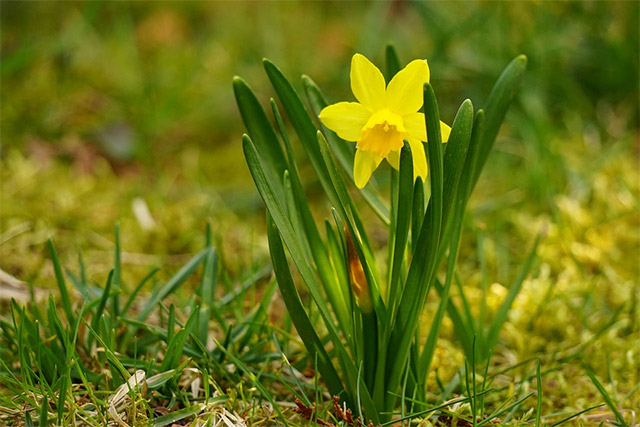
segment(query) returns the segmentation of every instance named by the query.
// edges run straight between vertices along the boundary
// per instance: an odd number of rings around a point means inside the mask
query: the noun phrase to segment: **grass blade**
[[[199,290],[200,296],[200,309],[198,325],[198,335],[201,342],[206,344],[208,335],[208,325],[212,308],[213,308],[217,281],[217,262],[218,260],[217,253],[213,247],[209,245],[204,262],[204,270]]]
[[[62,267],[58,256],[52,241],[50,238],[48,244],[53,265],[56,279],[59,289],[64,311],[69,324],[73,324],[75,320],[69,295],[63,273]]]
[[[155,306],[167,296],[176,290],[194,272],[207,255],[208,249],[204,249],[196,255],[188,262],[155,294],[148,300],[138,316],[138,320],[142,321],[146,319]]]
[[[570,416],[563,419],[549,426],[550,427],[555,427],[564,423],[585,413],[590,411],[601,407],[605,405],[604,404],[600,404],[585,409],[575,413]]]
[[[621,426],[628,426],[617,406],[609,394],[604,387],[597,378],[592,370],[588,366],[584,366],[585,371],[602,396],[607,406],[611,409]]]
[[[116,291],[113,296],[112,306],[111,308],[113,315],[114,319],[118,317],[119,313],[119,294],[121,291],[122,282],[121,267],[121,255],[120,232],[120,228],[119,223],[116,223],[114,231],[115,238],[114,259],[114,264],[113,275],[112,279],[113,283],[112,285]]]
[[[198,413],[203,409],[204,405],[202,404],[197,404],[175,411],[169,413],[161,416],[154,419],[151,425],[154,427],[161,427],[169,425],[172,425],[178,421],[182,420]]]
[[[520,291],[525,280],[529,273],[537,254],[537,248],[543,236],[541,232],[536,238],[532,248],[529,253],[527,258],[521,268],[517,278],[510,288],[506,298],[505,298],[489,328],[485,341],[482,346],[481,360],[485,360],[488,354],[495,346],[498,340],[499,333],[504,323],[507,319],[509,311],[512,305]]]

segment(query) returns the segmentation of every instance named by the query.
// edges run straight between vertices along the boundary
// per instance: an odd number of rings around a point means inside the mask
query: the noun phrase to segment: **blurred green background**
[[[0,267],[25,281],[51,275],[42,243],[52,236],[66,259],[73,259],[78,246],[86,251],[95,274],[106,272],[114,222],[120,220],[128,264],[178,263],[202,245],[204,224],[209,217],[229,256],[241,261],[226,264],[233,270],[264,256],[262,205],[250,179],[239,144],[243,129],[230,86],[233,75],[242,75],[266,103],[272,95],[260,64],[263,57],[271,58],[299,88],[299,75],[311,75],[332,101],[351,100],[348,77],[351,55],[359,51],[381,66],[386,43],[394,43],[404,61],[427,57],[443,120],[451,122],[458,105],[468,96],[480,108],[501,70],[516,54],[526,53],[530,64],[521,90],[505,121],[472,210],[509,247],[513,237],[514,211],[562,218],[557,198],[562,194],[591,203],[594,174],[613,158],[627,163],[612,168],[629,172],[611,178],[631,200],[623,203],[624,213],[637,209],[638,101],[639,2],[303,2],[40,2],[3,2],[1,12],[1,88],[2,222],[0,226]],[[315,178],[308,176],[307,184],[312,192]],[[145,221],[145,208],[153,219]]]

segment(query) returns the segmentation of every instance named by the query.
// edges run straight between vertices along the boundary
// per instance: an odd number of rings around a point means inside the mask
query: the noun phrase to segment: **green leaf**
[[[209,249],[205,249],[197,254],[174,275],[160,290],[149,298],[138,316],[139,321],[145,320],[150,313],[158,303],[164,299],[168,295],[172,293],[185,282],[190,275],[196,270],[199,265],[205,258]]]
[[[217,283],[217,262],[218,260],[217,253],[212,246],[208,246],[206,256],[204,262],[204,269],[200,286],[198,290],[200,297],[200,311],[198,325],[198,336],[203,343],[207,343],[208,331],[208,324],[210,319],[211,311],[216,309],[214,305],[215,292]]]
[[[271,104],[275,119],[285,145],[289,164],[289,175],[285,171],[284,187],[285,197],[289,211],[291,222],[297,234],[306,236],[301,242],[304,249],[310,252],[316,264],[317,270],[325,289],[329,295],[332,306],[340,324],[342,330],[346,332],[347,339],[351,341],[352,321],[343,296],[337,293],[339,286],[325,247],[310,209],[310,206],[305,196],[301,180],[296,166],[292,148],[284,128],[284,124],[276,103],[272,99]],[[343,182],[339,180],[340,185],[344,186]]]
[[[389,43],[386,47],[385,54],[386,52],[386,72],[385,76],[387,83],[391,80],[393,76],[399,72],[401,68],[400,61],[396,50],[393,44]]]
[[[304,256],[304,251],[300,245],[299,238],[291,225],[283,204],[279,203],[274,192],[274,188],[278,183],[267,179],[254,144],[246,134],[243,139],[243,147],[246,160],[255,183],[280,234],[303,280],[307,286],[329,333],[330,338],[337,353],[337,357],[342,366],[345,377],[346,388],[354,390],[358,381],[357,372],[350,355],[346,350],[341,339],[341,335],[336,326],[328,309],[324,295],[311,266],[310,260]],[[370,397],[366,391],[363,394],[363,404],[373,420],[377,419],[377,413]]]
[[[60,261],[52,241],[53,240],[49,239],[48,244],[56,278],[64,310],[69,324],[73,324],[75,321],[75,315],[74,317],[69,295],[63,273]]]
[[[384,305],[378,284],[379,282],[379,276],[374,256],[367,238],[363,223],[360,219],[353,201],[340,175],[326,140],[321,132],[317,132],[318,142],[330,176],[332,185],[334,186],[340,205],[336,207],[353,237],[355,246],[370,287],[375,309],[381,319],[386,319],[386,308]]]
[[[266,160],[275,171],[274,178],[280,179],[287,168],[285,157],[274,130],[264,111],[254,93],[244,80],[239,77],[234,77],[233,82],[234,92],[240,113],[248,133],[252,140],[256,142],[256,147],[261,157]]]
[[[462,230],[463,216],[466,203],[459,202],[454,213],[454,228],[453,237],[450,241],[449,260],[448,258],[445,285],[439,290],[440,298],[440,302],[435,316],[432,323],[427,340],[420,356],[419,370],[424,376],[420,381],[426,383],[436,347],[445,310],[449,305],[449,295],[460,245]],[[454,327],[457,326],[454,319]]]
[[[489,155],[507,110],[518,89],[518,87],[527,64],[527,56],[521,55],[511,61],[502,73],[490,93],[486,107],[484,109],[486,113],[486,117],[484,129],[479,141],[479,150],[472,188],[476,183]]]
[[[446,225],[450,210],[456,198],[459,183],[469,146],[474,117],[473,112],[473,106],[470,100],[466,99],[461,105],[456,115],[453,123],[451,132],[443,159],[444,182],[443,183],[443,221]]]
[[[255,146],[249,137],[245,135],[243,139],[243,147],[248,166],[260,194],[290,253],[293,260],[317,305],[329,332],[337,338],[339,334],[334,324],[319,283],[311,266],[312,262],[306,255],[300,241],[300,237],[295,233],[284,205],[277,201],[274,188],[279,183],[268,180],[264,172],[264,168],[260,162]]]
[[[436,270],[435,259],[438,251],[442,221],[443,163],[443,150],[441,140],[439,112],[434,92],[430,84],[426,83],[424,87],[424,106],[428,140],[427,147],[427,156],[431,180],[431,195],[425,218],[420,233],[416,247],[416,251],[412,258],[406,282],[393,328],[388,352],[387,387],[388,392],[395,393],[400,383],[401,378],[422,309]],[[393,410],[396,397],[392,394],[388,394],[385,405],[386,410]]]
[[[118,317],[119,313],[119,294],[121,290],[122,283],[121,270],[121,253],[120,234],[120,230],[119,223],[116,223],[114,229],[115,244],[114,253],[114,263],[113,276],[112,280],[113,282],[113,286],[116,291],[113,296],[112,305],[111,309],[113,314],[114,319]]]
[[[480,109],[475,114],[471,138],[467,155],[465,161],[461,178],[460,186],[459,197],[469,198],[473,190],[475,183],[476,170],[480,148],[480,139],[484,129],[484,121],[485,117],[484,110]]]
[[[615,416],[618,421],[619,425],[627,427],[628,425],[624,419],[617,406],[609,394],[604,387],[597,378],[594,373],[589,367],[585,365],[584,369],[587,374],[593,383],[596,387],[603,398],[606,404],[611,410],[615,415]]]
[[[187,338],[189,335],[198,316],[199,310],[197,306],[190,315],[184,327],[180,329],[177,333],[167,340],[167,348],[165,356],[159,369],[160,373],[168,370],[176,368],[179,364]],[[173,328],[169,326],[168,335]]]
[[[424,184],[421,178],[418,177],[414,184],[412,210],[412,214],[411,218],[412,222],[411,227],[411,253],[414,254],[417,246],[419,233],[424,219],[425,211],[425,203]]]
[[[113,268],[109,273],[106,284],[101,297],[100,302],[93,316],[92,322],[91,324],[94,329],[98,329],[100,319],[104,312],[113,282],[114,274]]]
[[[155,267],[141,280],[131,293],[128,298],[122,310],[122,316],[126,316],[129,309],[135,300],[135,298],[147,281],[149,281],[160,269],[159,267]]]
[[[40,413],[38,422],[40,427],[46,427],[48,424],[48,412],[49,408],[48,397],[45,393],[42,400],[40,409]]]
[[[205,404],[197,404],[175,411],[171,412],[161,416],[154,419],[151,425],[154,427],[160,427],[170,425],[172,425],[178,421],[179,421],[196,414],[203,410]]]
[[[394,234],[395,239],[390,244],[392,247],[392,257],[390,261],[390,280],[388,286],[390,291],[389,296],[389,308],[392,319],[397,309],[397,298],[402,295],[402,284],[400,280],[411,221],[412,206],[413,198],[413,165],[412,154],[408,143],[405,142],[400,154],[399,188],[398,186],[396,217],[396,228]]]
[[[287,115],[307,154],[331,203],[335,206],[339,204],[335,190],[332,186],[327,167],[323,160],[318,143],[316,134],[317,130],[309,114],[302,103],[299,97],[290,83],[276,65],[266,59],[262,61],[266,72],[282,104]]]
[[[536,371],[537,399],[535,425],[535,427],[541,427],[541,419],[542,397],[542,386],[541,369],[540,356],[537,360]],[[486,380],[486,374],[485,377]]]
[[[293,323],[307,350],[312,357],[317,357],[319,371],[329,390],[332,395],[339,395],[344,388],[331,360],[308,317],[291,276],[279,233],[272,219],[268,216],[267,221],[269,246],[273,267],[281,294]]]
[[[583,410],[577,412],[555,423],[548,427],[555,427],[564,423],[585,413],[590,411],[601,407],[605,405],[603,404],[598,404],[600,405],[595,405],[587,408]]]

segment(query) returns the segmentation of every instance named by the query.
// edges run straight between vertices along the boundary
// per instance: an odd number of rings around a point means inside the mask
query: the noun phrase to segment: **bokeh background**
[[[146,273],[149,264],[177,265],[203,245],[205,223],[210,220],[231,271],[264,259],[263,209],[241,154],[242,125],[231,90],[232,76],[242,75],[266,103],[273,94],[260,64],[263,57],[271,58],[299,88],[299,75],[311,75],[332,101],[351,99],[348,80],[350,57],[359,51],[382,66],[387,42],[394,43],[403,61],[427,57],[444,121],[451,122],[459,103],[469,97],[480,108],[501,70],[516,54],[526,53],[530,63],[523,85],[506,119],[472,207],[477,222],[494,237],[504,265],[519,261],[518,254],[545,221],[557,224],[585,216],[576,235],[560,236],[568,255],[597,269],[614,255],[629,278],[637,277],[638,101],[639,2],[400,2],[65,2],[43,1],[1,3],[1,193],[0,260],[2,269],[19,279],[44,284],[52,274],[44,242],[52,236],[65,261],[75,260],[78,247],[85,251],[89,273],[102,277],[110,267],[113,225],[120,220],[126,262]],[[624,228],[585,235],[594,224],[609,224],[622,216]],[[317,187],[312,174],[306,180],[310,193]]]

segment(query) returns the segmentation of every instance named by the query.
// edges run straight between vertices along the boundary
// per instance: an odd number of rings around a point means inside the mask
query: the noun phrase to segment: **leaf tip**
[[[525,54],[521,54],[516,57],[516,60],[523,65],[526,66],[528,62],[528,59],[526,55]]]

